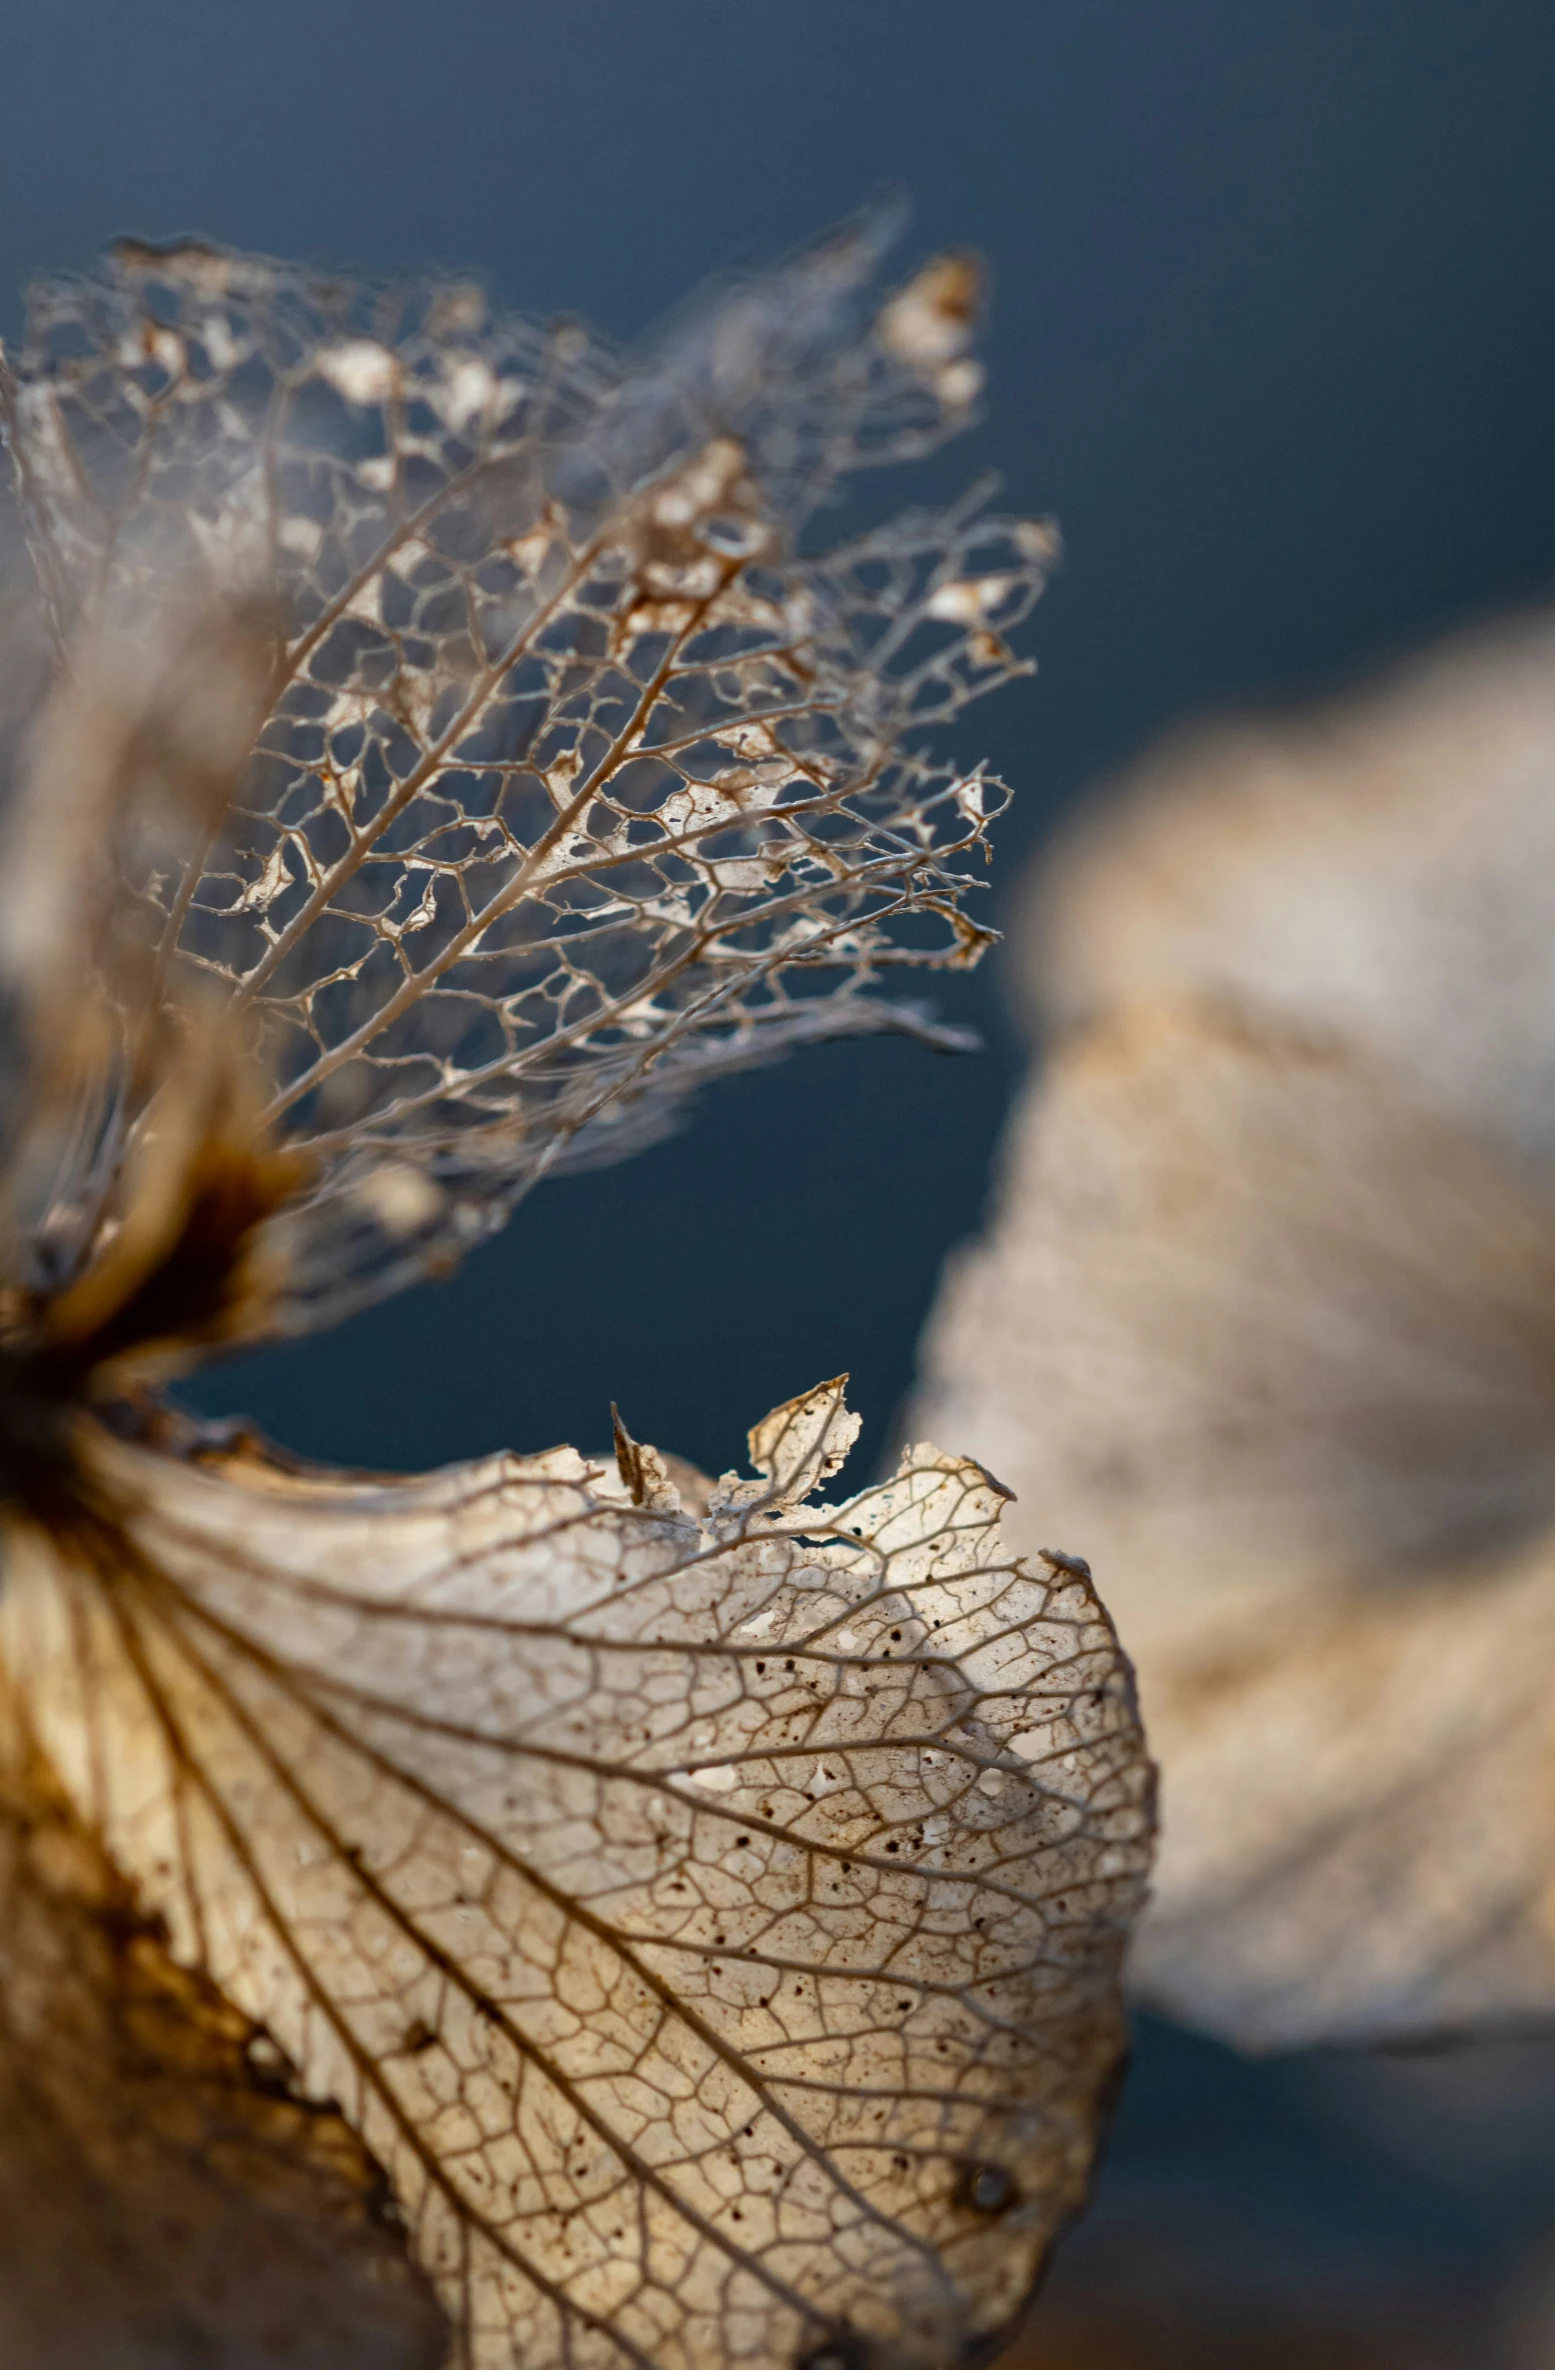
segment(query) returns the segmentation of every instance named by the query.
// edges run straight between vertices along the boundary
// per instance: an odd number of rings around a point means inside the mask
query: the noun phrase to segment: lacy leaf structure
[[[878,990],[891,972],[975,960],[989,938],[962,910],[1003,792],[929,746],[969,698],[1017,669],[1004,636],[1038,590],[1052,537],[967,504],[819,549],[814,514],[849,468],[918,453],[970,416],[976,273],[955,257],[872,296],[879,226],[863,224],[703,307],[648,356],[624,364],[576,329],[499,322],[464,282],[368,289],[201,247],[121,248],[98,275],[43,288],[0,396],[26,552],[0,657],[0,1782],[0,2087],[38,2036],[46,2133],[0,2131],[0,2179],[48,2213],[60,2132],[87,2169],[58,2212],[85,2219],[138,2328],[159,2253],[178,2328],[157,2363],[305,2364],[373,2289],[330,2370],[425,2370],[446,2333],[463,2370],[931,2370],[998,2345],[1083,2189],[1122,2041],[1118,1962],[1150,1853],[1151,1786],[1128,1669],[1082,1564],[1005,1552],[999,1488],[979,1466],[916,1447],[890,1481],[837,1505],[812,1503],[857,1429],[829,1384],[755,1428],[755,1481],[708,1484],[618,1430],[614,1475],[564,1449],[401,1481],[317,1472],[174,1415],[148,1385],[218,1347],[316,1325],[459,1256],[539,1175],[632,1149],[706,1077],[818,1035],[885,1026],[956,1038]],[[263,2315],[205,2279],[245,2188],[273,2242]],[[159,2148],[183,2224],[147,2222],[133,2188]],[[341,2265],[317,2314],[318,2214]],[[22,2282],[36,2329],[57,2327],[58,2293]]]
[[[892,972],[975,960],[990,936],[961,911],[1003,790],[928,749],[968,700],[1020,671],[1007,643],[1054,554],[1047,526],[984,516],[980,498],[812,551],[814,514],[850,469],[920,453],[972,416],[975,270],[947,257],[886,300],[871,295],[880,226],[866,223],[704,306],[653,353],[624,363],[578,328],[498,319],[469,282],[426,280],[374,289],[204,247],[120,247],[97,275],[41,286],[0,403],[55,688],[17,798],[6,966],[42,1067],[58,1075],[62,1023],[95,959],[111,1008],[72,1111],[29,1162],[31,1280],[50,1291],[89,1260],[117,1210],[169,1065],[188,1062],[192,1022],[265,1079],[259,1116],[297,1161],[252,1331],[300,1331],[461,1255],[542,1172],[616,1157],[661,1130],[706,1077],[822,1035],[895,1026],[955,1044],[919,1007],[870,993]],[[52,1003],[40,996],[51,945],[72,950]]]
[[[285,1467],[247,1447],[133,1440],[80,1418],[81,1509],[64,1525],[12,1519],[0,1605],[0,1650],[34,1744],[169,1942],[281,2051],[299,2095],[335,2103],[381,2166],[472,2370],[632,2364],[682,2370],[973,2361],[1005,2334],[1084,2184],[1122,2039],[1117,1966],[1148,1863],[1151,1787],[1128,1670],[1083,1567],[1054,1552],[1028,1571],[1000,1543],[1001,1491],[978,1466],[916,1447],[891,1479],[837,1505],[808,1503],[856,1431],[834,1383],[778,1411],[751,1435],[758,1480],[725,1479],[689,1514],[658,1455],[620,1435],[618,1478],[563,1450],[384,1483]]]

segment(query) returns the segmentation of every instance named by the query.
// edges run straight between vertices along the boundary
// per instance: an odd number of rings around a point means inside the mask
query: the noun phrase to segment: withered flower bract
[[[460,1256],[540,1174],[640,1144],[710,1075],[843,1029],[941,1030],[917,1007],[870,994],[888,971],[975,959],[987,937],[961,908],[1000,790],[925,753],[920,739],[1014,666],[1003,637],[1039,587],[1049,534],[964,505],[810,555],[801,533],[844,469],[924,449],[969,412],[975,273],[952,257],[879,304],[867,224],[700,310],[647,359],[625,367],[576,328],[496,321],[464,282],[367,289],[200,247],[119,249],[100,275],[41,289],[4,403],[34,592],[17,604],[0,929],[5,1026],[0,1812],[20,1914],[0,1939],[0,2030],[99,2055],[133,2026],[158,2110],[181,2095],[183,2032],[238,2149],[300,2159],[276,2102],[326,2117],[278,2219],[331,2200],[364,2265],[396,2253],[375,2177],[468,2365],[938,2364],[996,2343],[1082,2190],[1121,2036],[1116,1967],[1149,1852],[1149,1783],[1127,1669],[1082,1565],[1006,1554],[998,1488],[977,1465],[919,1446],[892,1479],[838,1505],[812,1503],[857,1428],[829,1383],[756,1426],[753,1479],[678,1490],[668,1462],[618,1428],[614,1473],[563,1449],[399,1481],[302,1468],[235,1429],[186,1424],[155,1386],[206,1351],[310,1328]],[[39,2019],[34,1942],[72,1927],[102,1936],[79,2015]],[[130,2178],[119,2066],[96,2111],[54,2085],[100,2190]],[[361,2359],[427,2359],[426,2297],[400,2265],[400,2350]],[[305,2308],[251,2358],[314,2360]],[[93,1983],[185,2011],[95,2018]]]
[[[1088,815],[1050,860],[1027,911],[1027,948],[1050,1053],[1013,1122],[998,1213],[986,1239],[955,1261],[928,1336],[917,1418],[978,1446],[1030,1506],[1088,1539],[1131,1648],[1163,1777],[1162,1863],[1133,1964],[1140,1987],[1178,2016],[1248,2045],[1391,2040],[1548,2017],[1555,2004],[1555,1843],[1550,1816],[1555,1555],[1555,635],[1543,617],[1489,631],[1304,717],[1221,725],[1147,759],[1121,799]]]

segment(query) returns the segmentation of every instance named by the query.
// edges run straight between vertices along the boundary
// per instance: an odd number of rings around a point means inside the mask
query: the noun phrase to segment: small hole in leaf
[[[984,2215],[993,2216],[1005,2212],[1015,2200],[1016,2188],[1012,2177],[1003,2167],[984,2164],[968,2167],[961,2183],[962,2200],[973,2211]]]

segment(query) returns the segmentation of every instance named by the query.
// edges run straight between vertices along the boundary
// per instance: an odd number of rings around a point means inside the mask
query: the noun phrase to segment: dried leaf
[[[411,2271],[382,2177],[337,2112],[295,2098],[275,2045],[199,1976],[179,1967],[37,1756],[19,1751],[15,1706],[5,1699],[0,1714],[0,2088],[0,2360],[24,2370],[79,2370],[84,2361],[131,2370],[331,2370],[368,2358],[382,2370],[439,2370],[447,2332],[425,2284]]]
[[[85,1852],[176,2004],[145,2097],[173,2113],[185,2062],[222,2079],[257,2036],[336,2153],[322,2171],[289,2126],[280,2222],[341,2189],[352,2264],[386,2251],[384,2351],[370,2313],[331,2360],[418,2359],[432,2323],[391,2239],[357,2227],[376,2166],[473,2370],[631,2362],[671,2370],[922,2370],[996,2345],[1082,2192],[1122,2040],[1117,1964],[1148,1861],[1152,1801],[1128,1669],[1081,1565],[1018,1566],[999,1543],[1000,1491],[980,1468],[920,1447],[892,1481],[834,1508],[808,1504],[857,1433],[835,1381],[774,1412],[751,1436],[757,1478],[710,1481],[616,1428],[613,1474],[564,1449],[401,1482],[317,1472],[171,1413],[146,1378],[264,1330],[302,1329],[458,1256],[542,1172],[631,1148],[705,1076],[819,1034],[929,1022],[867,993],[887,968],[973,961],[988,939],[959,909],[1001,792],[922,753],[919,738],[1015,666],[1004,643],[1053,552],[1046,532],[960,509],[806,557],[800,534],[841,470],[923,449],[968,412],[976,274],[950,258],[883,303],[867,293],[878,239],[863,225],[691,317],[659,351],[627,367],[572,330],[497,323],[460,282],[367,291],[200,247],[120,250],[101,276],[40,291],[5,414],[55,665],[11,727],[0,958],[9,1111],[0,1248],[0,1751]],[[0,1954],[0,2008],[38,1992],[39,1951],[79,1929],[78,2006],[37,2030],[73,2067],[98,2068],[128,1983],[91,1903],[31,1902]],[[93,2139],[111,2192],[136,2163],[112,2070],[99,2111],[77,2071],[49,2111]],[[191,2218],[195,2291],[220,2210]],[[147,2241],[176,2290],[178,2240]],[[256,2323],[253,2362],[289,2358]]]
[[[48,1279],[93,1257],[176,1049],[177,1017],[203,989],[269,1082],[264,1124],[309,1175],[268,1224],[270,1301],[225,1331],[303,1330],[461,1255],[540,1174],[622,1155],[661,1130],[705,1078],[821,1036],[898,1026],[951,1045],[920,1008],[872,995],[888,971],[974,961],[990,937],[960,911],[1003,790],[926,753],[924,738],[1018,668],[1003,637],[1031,604],[1054,548],[1045,529],[981,515],[980,498],[810,554],[805,525],[849,469],[922,451],[969,416],[974,274],[952,258],[884,302],[870,292],[883,226],[867,222],[697,310],[657,350],[626,364],[577,329],[498,320],[469,283],[427,280],[376,290],[202,247],[121,247],[98,275],[35,289],[26,340],[0,395],[39,581],[66,673],[13,826],[22,849],[7,962],[36,1009],[58,1010],[45,976],[69,949],[75,1024],[108,1050],[25,1160],[36,1272]],[[262,718],[248,763],[250,688],[211,677],[204,640],[257,650],[240,621],[265,617]],[[225,783],[214,814],[178,789],[190,772]],[[59,1099],[59,1029],[34,1030]],[[106,801],[118,819],[107,845],[85,823]],[[139,967],[100,951],[136,939]],[[164,696],[198,679],[203,702]]]
[[[846,1408],[844,1396],[846,1377],[838,1377],[774,1411],[749,1434],[750,1462],[768,1486],[759,1502],[770,1501],[777,1510],[799,1504],[840,1469],[857,1438],[862,1420]]]
[[[1555,1580],[1555,1211],[1550,1164],[1555,806],[1555,654],[1548,625],[1461,651],[1349,706],[1156,761],[1115,816],[1090,823],[1045,878],[1032,913],[1042,992],[1071,1025],[1014,1122],[994,1228],[954,1265],[928,1336],[917,1420],[974,1443],[1040,1515],[1088,1542],[1134,1655],[1163,1775],[1166,1825],[1156,1894],[1133,1965],[1141,1990],[1181,2016],[1253,2046],[1405,2036],[1555,2008],[1555,1844],[1548,1813]]]
[[[1189,993],[1338,1036],[1383,1060],[1402,1090],[1528,1162],[1555,1163],[1555,760],[1555,620],[1541,615],[1500,625],[1409,662],[1380,684],[1279,721],[1223,724],[1174,736],[1115,794],[1086,809],[1035,886],[1022,946],[1032,998],[1049,1026]]]
[[[1082,2192],[1122,2036],[1116,1967],[1149,1857],[1149,1786],[1127,1668],[1087,1581],[1074,1566],[1018,1567],[999,1541],[1002,1493],[976,1466],[918,1447],[893,1479],[835,1507],[792,1503],[846,1429],[835,1384],[773,1414],[752,1436],[770,1477],[716,1497],[705,1521],[636,1495],[564,1449],[385,1484],[290,1470],[248,1452],[168,1454],[77,1419],[83,1512],[51,1531],[14,1523],[0,1608],[0,1651],[70,1799],[190,1962],[284,2049],[306,2097],[335,2099],[384,2171],[473,2363],[791,2364],[806,2357],[928,2366],[998,2341]]]

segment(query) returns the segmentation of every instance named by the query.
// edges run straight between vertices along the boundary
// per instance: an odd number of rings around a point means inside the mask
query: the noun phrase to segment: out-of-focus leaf
[[[759,1480],[724,1477],[702,1517],[683,1512],[663,1461],[621,1435],[619,1480],[563,1449],[405,1481],[359,1481],[170,1438],[154,1449],[80,1417],[73,1442],[85,1483],[67,1523],[12,1522],[0,1610],[0,1655],[69,1802],[166,1927],[175,1959],[201,1970],[284,2051],[301,2096],[333,2099],[381,2166],[473,2366],[653,2365],[940,2364],[998,2341],[1083,2191],[1122,2040],[1117,1964],[1149,1860],[1150,1787],[1128,1670],[1083,1569],[1057,1556],[1025,1569],[1000,1543],[1001,1492],[978,1467],[916,1447],[893,1479],[834,1507],[799,1502],[851,1436],[837,1384],[771,1415],[751,1437]]]
[[[1045,1013],[1067,1026],[1014,1122],[991,1234],[955,1261],[927,1339],[917,1420],[971,1444],[1035,1511],[1011,1516],[1015,1537],[1055,1521],[1088,1544],[1135,1657],[1164,1783],[1162,1865],[1133,1966],[1142,1991],[1185,2018],[1252,2045],[1409,2035],[1555,2009],[1555,1826],[1549,1815],[1555,1616],[1555,1104],[1555,866],[1555,644],[1546,625],[1459,652],[1383,691],[1285,728],[1253,726],[1147,767],[1131,799],[1087,825],[1038,887],[1030,946]]]
[[[1541,615],[1502,624],[1404,665],[1381,684],[1279,721],[1230,722],[1173,736],[1116,794],[1086,808],[1034,885],[1019,959],[1038,1014],[1046,1026],[1190,992],[1336,1034],[1383,1059],[1401,1089],[1523,1159],[1555,1164],[1555,623]]]
[[[881,226],[865,223],[696,309],[657,349],[626,363],[576,328],[496,319],[470,283],[426,280],[373,289],[199,246],[119,249],[98,275],[41,286],[0,405],[61,681],[12,809],[9,1000],[36,1015],[51,966],[69,965],[74,1030],[97,1047],[86,1084],[61,1068],[57,1029],[40,1026],[34,1075],[49,1082],[47,1124],[24,1164],[48,1225],[30,1264],[43,1289],[91,1261],[119,1207],[188,1011],[214,1009],[266,1088],[263,1124],[306,1176],[270,1216],[270,1292],[227,1331],[303,1330],[461,1255],[541,1173],[617,1157],[654,1136],[706,1078],[822,1036],[895,1026],[953,1044],[920,1007],[871,994],[890,972],[974,961],[990,937],[961,912],[1004,791],[925,747],[968,701],[1020,671],[1005,638],[1038,591],[1055,546],[1046,527],[985,516],[979,499],[814,551],[813,513],[850,469],[921,452],[971,416],[976,272],[947,257],[886,300],[872,291]]]

